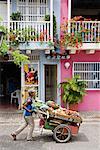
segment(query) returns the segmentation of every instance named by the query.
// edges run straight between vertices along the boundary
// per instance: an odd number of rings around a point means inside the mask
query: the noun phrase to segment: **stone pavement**
[[[87,112],[80,112],[81,117],[82,115],[83,121],[100,121],[100,111],[91,111]]]
[[[10,124],[16,124],[14,123],[18,124],[21,124],[23,122],[23,118],[22,111],[20,110],[15,110],[11,111],[0,111],[0,124],[5,124],[3,123]],[[83,122],[93,121],[100,122],[100,111],[96,112],[98,111],[94,111],[90,112],[79,112],[79,113],[83,120]],[[35,121],[38,122],[38,120],[39,120],[37,116],[35,114],[34,118],[35,116]]]
[[[23,115],[22,111],[21,111],[15,110],[17,111],[11,111],[3,112],[5,111],[0,111],[0,123],[1,123],[4,124],[2,123],[9,124],[16,124],[14,123],[19,124],[21,124],[23,121]],[[37,117],[35,117],[36,119],[37,121]]]

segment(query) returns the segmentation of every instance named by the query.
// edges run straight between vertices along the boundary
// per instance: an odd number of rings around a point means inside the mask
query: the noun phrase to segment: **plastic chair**
[[[21,106],[21,92],[18,88],[18,90],[15,90],[15,91],[11,93],[11,105],[14,101],[15,104],[18,99],[18,101],[19,109]]]

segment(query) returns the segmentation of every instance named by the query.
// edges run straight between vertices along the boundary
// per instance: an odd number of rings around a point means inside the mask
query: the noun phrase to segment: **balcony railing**
[[[36,41],[40,42],[41,41],[48,42],[50,38],[50,22],[43,21],[42,23],[42,21],[38,22],[40,21],[35,22],[37,21],[32,22],[28,21],[30,22],[26,21],[11,21],[10,24],[10,31],[15,33],[17,35],[21,42],[26,41],[30,42],[33,41],[38,42]]]
[[[30,42],[47,42],[49,41],[51,37],[50,26],[50,22],[48,21],[31,21],[33,22],[29,21],[10,21],[10,29],[7,30],[10,32],[10,35],[8,36],[12,35],[16,36],[17,40],[19,40],[21,42],[27,41]],[[8,23],[6,22],[1,22],[0,25],[2,25],[6,27],[6,28],[8,27]]]
[[[47,42],[49,41],[51,36],[50,27],[50,22],[48,21],[31,21],[33,22],[27,21],[10,21],[10,27],[9,31],[10,31],[16,35],[17,35],[17,36],[20,40],[20,42],[26,41],[33,42],[41,42],[41,39],[42,38],[42,41]],[[68,31],[69,33],[73,33],[80,32],[80,31],[82,28],[87,30],[89,32],[82,32],[82,37],[83,43],[100,43],[100,21],[76,21],[78,22],[74,21],[75,22],[71,21],[73,22],[69,22],[69,26]],[[2,25],[6,27],[8,27],[8,23],[6,22],[0,22],[0,25]],[[43,34],[41,38],[40,37],[41,33],[43,33]],[[52,38],[51,40],[53,40]]]
[[[69,27],[68,32],[71,33],[76,33],[82,31],[83,29],[83,32],[81,32],[82,38],[83,43],[99,43],[100,41],[100,21],[73,21],[69,22]],[[84,31],[85,29],[87,32]]]

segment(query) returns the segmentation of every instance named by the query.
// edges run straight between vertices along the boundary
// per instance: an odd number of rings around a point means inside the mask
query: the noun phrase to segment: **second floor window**
[[[21,12],[22,17],[21,20],[26,21],[39,21],[43,19],[45,15],[46,14],[48,13],[47,2],[47,0],[18,0],[17,7],[17,11]]]
[[[100,62],[74,62],[73,67],[73,75],[76,76],[74,75],[78,75],[80,76],[80,80],[83,80],[87,82],[87,87],[85,88],[89,89],[93,89],[100,90]]]

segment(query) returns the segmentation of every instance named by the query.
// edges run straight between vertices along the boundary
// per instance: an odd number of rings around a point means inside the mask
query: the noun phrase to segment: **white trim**
[[[51,38],[52,43],[53,41],[53,0],[50,0],[50,26]]]
[[[57,82],[57,87],[58,85],[61,81],[61,76],[60,71],[59,67],[60,69],[60,62],[46,62],[42,64],[43,66],[43,73],[42,71],[43,75],[42,78],[43,76],[43,81],[41,78],[42,82],[42,86],[41,84],[42,89],[45,89],[45,65],[56,65],[57,67],[57,80],[56,78]],[[61,99],[59,90],[58,87],[56,93],[57,91],[57,102],[60,106],[61,104]],[[43,99],[43,102],[45,102],[45,90],[43,90],[41,95]]]
[[[46,12],[48,8],[47,5],[47,0],[46,1],[46,2],[38,0],[37,1],[31,0],[32,1],[24,0],[26,1],[21,0],[21,2],[18,0],[17,3],[17,10],[20,11],[21,11],[22,17],[23,15],[22,20],[24,20],[29,21],[27,20],[31,21],[44,20],[45,13],[46,14],[48,13]]]
[[[43,71],[44,85],[44,90],[45,88],[45,66],[47,65],[56,66],[56,71],[57,75],[56,78],[57,76],[56,83],[58,86],[58,74],[59,76],[58,71],[58,64],[56,63],[44,63],[43,66]],[[58,89],[56,89],[56,101],[59,105],[60,104],[60,100],[58,98]],[[44,92],[44,99],[46,99],[45,96],[45,89]]]
[[[75,63],[91,63],[89,64],[94,63],[100,63],[100,62],[72,62]]]
[[[71,18],[71,0],[68,0],[68,20],[72,19]],[[70,33],[70,25],[71,25],[69,21],[68,23],[68,33]],[[74,54],[75,54],[75,53],[74,52]]]
[[[75,74],[79,74],[80,75],[82,79],[78,80],[80,81],[84,81],[83,80],[87,82],[88,84],[88,88],[85,89],[88,90],[100,90],[100,62],[73,62],[73,69],[72,67],[73,71],[72,69],[73,77]],[[76,71],[75,68],[75,63],[76,65]],[[94,65],[89,65],[89,64],[93,64]]]
[[[7,0],[7,16],[8,26],[7,24],[8,31],[9,33],[10,27],[10,0]]]
[[[68,0],[68,20],[72,19],[71,18],[71,0]]]

